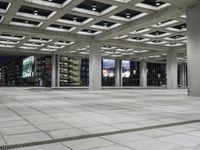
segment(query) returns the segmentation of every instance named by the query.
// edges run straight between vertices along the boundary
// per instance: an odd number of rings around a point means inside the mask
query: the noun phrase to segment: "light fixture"
[[[160,6],[161,5],[160,0],[156,0],[155,3],[156,6]]]
[[[156,32],[156,36],[155,34],[156,38],[159,36],[159,32]]]
[[[172,44],[172,46],[176,44],[177,43],[170,43],[171,46]]]
[[[180,31],[185,31],[186,30],[186,26],[184,25],[182,25]]]
[[[161,24],[161,22],[157,23],[157,26],[160,26]]]
[[[184,29],[187,27],[184,25],[182,25],[181,28]]]
[[[107,28],[108,27],[108,23],[106,22],[104,22],[104,27]]]
[[[30,21],[26,20],[25,23],[28,23]]]
[[[181,36],[177,35],[176,34],[175,39],[179,39],[180,37]]]
[[[77,22],[77,17],[75,15],[73,18],[74,23],[75,22]]]
[[[128,20],[131,16],[131,14],[128,10],[128,12],[126,12],[126,18],[128,18]]]
[[[38,15],[38,10],[36,8],[34,11],[34,15]]]
[[[96,3],[93,3],[92,6],[92,10],[94,11],[98,10],[97,9]]]

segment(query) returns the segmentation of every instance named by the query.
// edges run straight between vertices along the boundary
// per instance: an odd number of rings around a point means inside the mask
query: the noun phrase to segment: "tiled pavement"
[[[120,131],[151,126],[189,121],[200,119],[200,98],[194,97],[187,97],[186,90],[167,90],[159,89],[155,90],[151,89],[146,90],[138,89],[123,89],[119,90],[115,89],[92,92],[85,90],[78,91],[78,89],[74,90],[55,90],[51,91],[16,88],[0,88],[0,145],[7,145],[41,141],[72,137],[102,133],[113,132],[111,135],[90,137],[83,139],[69,141],[59,142],[51,144],[19,148],[16,150],[200,150],[200,122],[180,125],[175,125],[168,127],[151,129],[142,131],[127,132],[115,135],[115,131]]]

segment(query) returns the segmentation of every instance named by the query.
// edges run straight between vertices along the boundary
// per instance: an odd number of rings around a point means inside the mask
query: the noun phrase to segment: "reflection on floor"
[[[180,125],[175,124],[172,126],[122,133],[128,129],[139,129],[145,127],[170,124],[190,121],[200,119],[200,98],[194,97],[187,97],[187,90],[181,90],[147,89],[149,90],[135,89],[108,89],[100,91],[92,92],[85,90],[54,90],[50,91],[40,90],[31,90],[20,88],[0,88],[0,145],[8,145],[49,140],[80,136],[87,135],[87,138],[53,143],[22,148],[18,148],[18,150],[200,150],[200,121],[195,123],[188,123]],[[110,135],[98,136],[100,133],[111,133]],[[121,131],[120,135],[115,133]],[[90,138],[94,134],[98,135]]]

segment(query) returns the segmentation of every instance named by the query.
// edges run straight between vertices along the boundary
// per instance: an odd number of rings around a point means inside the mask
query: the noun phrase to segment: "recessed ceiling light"
[[[104,22],[104,27],[107,28],[108,27],[108,23],[106,22]]]
[[[161,22],[157,23],[158,26],[162,25],[161,24]]]
[[[75,15],[73,18],[74,23],[75,22],[77,21],[77,17]]]
[[[128,11],[126,14],[126,18],[130,19],[129,18],[131,17],[131,13]]]
[[[156,6],[160,6],[161,5],[160,0],[156,0],[155,3],[156,1]]]
[[[186,29],[186,26],[184,24],[182,27],[181,25],[181,29]]]
[[[36,8],[34,11],[34,15],[38,15],[38,10]]]
[[[96,3],[93,3],[92,6],[92,10],[94,11],[98,10],[97,9]]]

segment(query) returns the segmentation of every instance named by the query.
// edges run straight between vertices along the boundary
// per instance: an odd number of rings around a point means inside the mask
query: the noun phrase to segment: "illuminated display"
[[[33,69],[34,61],[34,56],[30,56],[32,57],[25,58],[23,61],[23,78],[33,77],[34,75]]]

